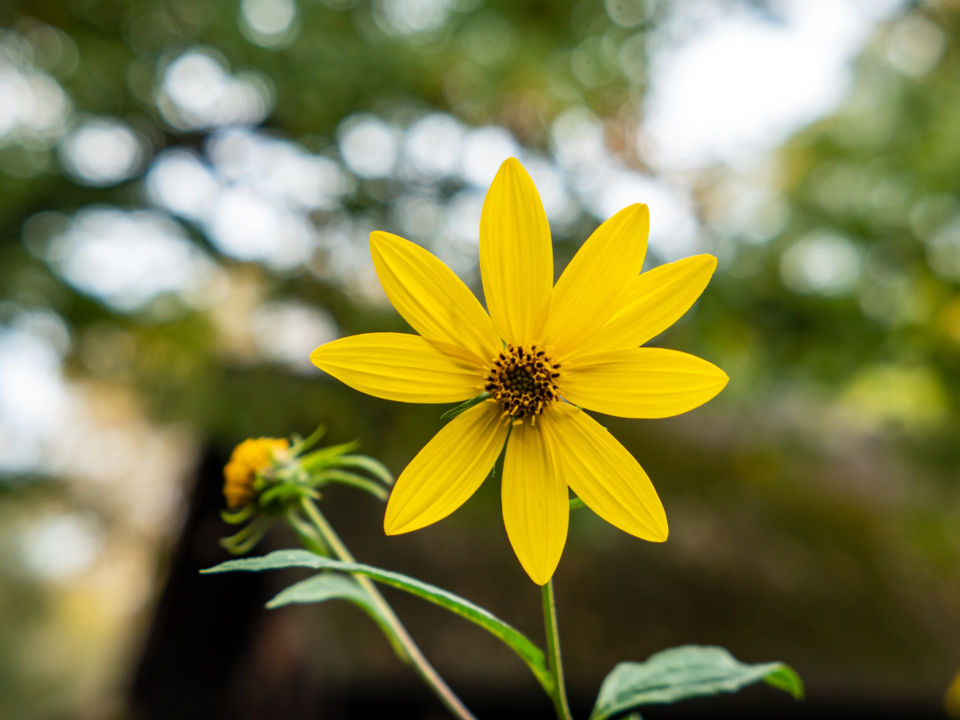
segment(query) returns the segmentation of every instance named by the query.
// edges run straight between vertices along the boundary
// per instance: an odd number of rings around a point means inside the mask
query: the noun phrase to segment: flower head
[[[685,353],[641,346],[683,316],[704,289],[717,264],[712,255],[695,256],[641,274],[650,220],[646,205],[630,205],[602,224],[584,244],[553,287],[552,243],[547,219],[533,181],[515,158],[504,161],[485,198],[480,225],[480,268],[489,315],[466,286],[440,260],[413,243],[382,231],[370,234],[373,263],[389,300],[419,334],[375,333],[343,338],[320,347],[310,355],[316,365],[353,388],[378,397],[402,402],[441,403],[464,401],[485,392],[484,399],[452,420],[412,460],[397,481],[386,510],[385,529],[388,534],[406,533],[429,525],[451,514],[478,489],[507,443],[502,482],[503,515],[509,539],[524,569],[537,584],[546,584],[558,564],[568,531],[569,487],[599,516],[626,532],[650,541],[665,541],[668,531],[665,511],[647,475],[625,448],[581,408],[628,418],[659,418],[680,414],[707,402],[726,385],[728,377],[716,366]]]
[[[239,510],[255,501],[258,494],[255,484],[257,472],[265,470],[272,464],[274,458],[289,449],[289,441],[285,439],[265,438],[247,439],[235,448],[228,463],[224,468],[224,482],[223,492],[230,510]]]
[[[320,489],[331,484],[347,485],[386,500],[388,487],[393,484],[393,478],[388,469],[375,459],[351,453],[360,445],[356,441],[307,451],[322,438],[326,429],[322,426],[306,439],[294,434],[292,443],[286,439],[268,438],[248,439],[237,445],[224,469],[223,491],[229,510],[221,513],[222,519],[230,525],[248,524],[236,534],[221,540],[221,545],[234,554],[245,554],[257,544],[275,520],[282,517],[288,522],[308,549],[323,555],[329,554],[329,550],[310,524],[300,516],[304,501],[321,499]]]

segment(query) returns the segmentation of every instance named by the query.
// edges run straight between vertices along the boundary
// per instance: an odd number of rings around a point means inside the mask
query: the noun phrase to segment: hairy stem
[[[397,640],[406,652],[408,658],[401,658],[410,662],[418,673],[452,714],[462,720],[477,720],[474,716],[451,690],[424,656],[392,609],[383,597],[372,580],[362,575],[353,575],[355,579],[369,594],[391,626]],[[354,558],[311,498],[303,498],[302,507],[336,557],[345,562],[356,562]]]
[[[567,699],[560,648],[553,582],[552,578],[542,588],[543,609],[547,644],[547,652],[549,668],[554,681],[554,690],[551,696],[554,705],[558,720],[573,720]]]

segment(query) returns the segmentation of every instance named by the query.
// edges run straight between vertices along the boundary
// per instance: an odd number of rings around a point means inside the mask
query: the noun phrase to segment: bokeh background
[[[391,404],[358,394],[312,368],[308,352],[342,334],[409,328],[389,306],[373,271],[366,238],[374,228],[395,232],[428,247],[478,292],[478,223],[484,193],[503,158],[519,156],[539,186],[554,235],[558,272],[599,222],[633,201],[651,206],[649,267],[706,251],[719,257],[718,273],[693,311],[654,343],[703,356],[728,372],[731,384],[714,402],[685,416],[661,421],[603,420],[643,464],[661,493],[672,528],[666,545],[645,544],[577,510],[556,582],[570,689],[583,714],[612,665],[682,643],[723,644],[745,661],[785,660],[806,678],[810,699],[802,706],[761,688],[685,711],[823,717],[838,709],[934,718],[960,661],[960,6],[951,0],[241,0],[3,0],[0,15],[0,712],[3,718],[272,717],[443,717],[442,711],[357,609],[333,604],[265,612],[261,604],[294,576],[198,578],[194,570],[223,560],[218,471],[230,448],[245,437],[309,432],[324,422],[330,443],[356,439],[397,473],[438,428],[443,407]],[[444,585],[540,639],[539,596],[510,551],[499,514],[499,488],[490,482],[453,517],[411,536],[384,538],[378,501],[346,489],[330,491],[322,506],[360,559]],[[520,662],[482,632],[439,609],[393,594],[399,611],[443,675],[483,717],[549,717],[550,707]],[[280,528],[260,550],[294,544]]]

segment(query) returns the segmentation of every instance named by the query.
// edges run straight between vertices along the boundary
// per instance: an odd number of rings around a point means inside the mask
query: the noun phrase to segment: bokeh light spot
[[[857,247],[847,237],[834,233],[816,231],[795,242],[782,256],[780,266],[781,276],[787,288],[798,293],[837,296],[847,293],[854,288],[860,275],[862,260]]]
[[[180,226],[170,218],[157,212],[140,210],[128,211],[107,207],[95,207],[79,212],[67,230],[52,240],[47,251],[47,258],[53,268],[68,282],[82,292],[94,296],[121,311],[131,311],[141,307],[160,294],[190,292],[203,284],[212,270],[212,264],[208,257],[188,239]]]
[[[260,46],[270,48],[279,48],[288,46],[296,38],[298,31],[298,10],[294,0],[242,0],[240,7],[240,29],[249,40]]]
[[[338,132],[340,143],[340,151],[348,168],[358,176],[364,178],[377,178],[389,175],[397,161],[398,149],[398,140],[396,131],[381,119],[370,115],[359,115],[347,119],[341,126]]]
[[[65,167],[80,183],[101,187],[115,184],[137,175],[143,160],[142,144],[132,130],[125,124],[112,119],[94,119],[81,126],[65,138],[61,146],[61,156]]]

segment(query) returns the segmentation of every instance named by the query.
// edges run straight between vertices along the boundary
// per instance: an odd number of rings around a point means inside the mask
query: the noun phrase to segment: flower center
[[[489,366],[485,366],[485,390],[502,405],[505,415],[519,421],[528,416],[532,423],[536,416],[559,399],[558,389],[554,381],[559,375],[560,363],[554,364],[546,353],[535,344],[528,347],[510,344],[493,359]]]

